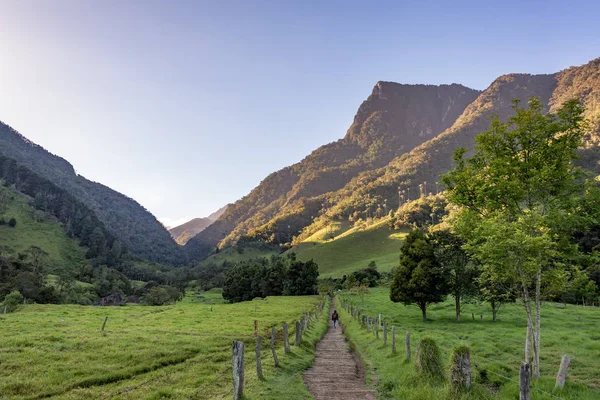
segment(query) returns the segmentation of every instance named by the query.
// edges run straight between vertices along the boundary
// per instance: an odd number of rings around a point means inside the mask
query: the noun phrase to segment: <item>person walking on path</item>
[[[338,316],[337,312],[335,309],[334,312],[333,311],[332,317],[334,328],[337,328]]]

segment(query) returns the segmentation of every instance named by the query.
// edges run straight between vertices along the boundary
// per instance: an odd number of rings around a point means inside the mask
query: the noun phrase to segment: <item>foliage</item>
[[[19,305],[23,303],[24,298],[18,290],[14,290],[4,297],[4,301],[0,305],[0,311],[5,312],[14,312]]]
[[[282,295],[291,296],[315,294],[317,290],[318,266],[311,260],[304,262],[296,260],[295,254],[284,257],[274,256],[268,259],[264,258],[242,261],[226,271],[223,289],[223,298],[231,302],[247,301],[259,297],[275,296]]]
[[[463,247],[465,243],[461,238],[448,230],[438,230],[431,233],[429,237],[434,248],[435,257],[442,268],[446,273],[448,277],[449,290],[452,294],[455,300],[456,306],[456,317],[458,321],[460,320],[461,300],[473,298],[478,294],[478,289],[476,284],[476,280],[479,274],[479,270],[476,265],[468,256]]]
[[[17,222],[15,218],[13,217],[14,218],[10,218],[8,222],[8,226],[12,227],[13,229],[16,226]]]
[[[445,216],[448,215],[448,203],[443,195],[433,195],[425,197],[421,197],[417,200],[404,203],[393,216],[390,220],[390,225],[393,229],[410,228],[415,226],[420,227],[428,225],[434,225],[440,223]]]
[[[142,304],[153,306],[160,306],[168,304],[172,304],[182,299],[184,295],[176,288],[168,286],[154,286],[145,293],[140,299]]]
[[[531,334],[534,356],[533,371],[535,376],[539,376],[540,307],[543,271],[549,268],[561,268],[561,263],[551,261],[573,253],[574,248],[565,241],[582,222],[577,215],[576,196],[585,196],[592,188],[585,190],[581,172],[573,164],[577,148],[581,145],[585,126],[582,115],[583,109],[577,100],[568,101],[555,113],[544,114],[543,106],[538,99],[530,99],[528,108],[520,108],[518,99],[513,102],[514,115],[504,124],[499,118],[493,120],[490,129],[476,137],[476,150],[474,156],[465,160],[466,149],[459,149],[455,155],[456,168],[443,177],[450,201],[464,207],[455,223],[456,231],[468,241],[467,248],[485,270],[490,269],[489,277],[499,277],[503,282],[510,277],[517,277],[521,287],[529,325],[526,337],[526,354]],[[535,326],[530,304],[530,300],[535,300]]]
[[[418,355],[416,361],[417,370],[421,373],[429,377],[439,379],[444,378],[444,370],[442,365],[440,351],[438,346],[434,339],[430,337],[424,337],[419,341],[418,348]]]
[[[363,285],[369,287],[373,287],[377,286],[378,281],[381,277],[381,274],[377,271],[376,262],[371,260],[367,268],[360,269],[353,272],[348,276],[344,275],[341,282],[343,284],[348,288]]]
[[[427,321],[427,304],[443,301],[448,291],[448,279],[435,256],[433,246],[420,228],[415,228],[408,235],[401,249],[400,264],[393,272],[394,276],[390,289],[390,299],[395,302],[401,302],[406,305],[415,304],[422,310],[423,321]]]

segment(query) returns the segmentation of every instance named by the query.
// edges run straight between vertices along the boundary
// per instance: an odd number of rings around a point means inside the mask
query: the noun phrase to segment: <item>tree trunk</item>
[[[423,321],[426,322],[427,320],[427,314],[426,310],[427,306],[426,304],[420,304],[421,312],[422,310]]]
[[[456,316],[456,320],[459,321],[460,321],[460,314],[461,310],[460,305],[460,296],[457,292],[457,294],[455,294],[455,302]]]
[[[496,322],[497,312],[496,303],[495,301],[491,301],[492,312],[493,316],[493,322]]]
[[[536,309],[536,322],[534,332],[534,356],[533,375],[535,379],[540,379],[540,351],[541,329],[541,287],[542,273],[541,268],[537,270],[536,281],[535,303]]]

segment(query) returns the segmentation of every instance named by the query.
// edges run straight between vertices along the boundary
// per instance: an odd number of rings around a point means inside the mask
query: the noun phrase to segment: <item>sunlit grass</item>
[[[376,318],[380,312],[390,328],[396,325],[397,355],[391,355],[391,337],[386,347],[342,310],[347,333],[366,363],[373,368],[379,379],[379,393],[402,399],[443,399],[449,396],[449,384],[435,384],[424,379],[416,374],[414,365],[405,361],[405,345],[404,338],[407,331],[411,332],[413,361],[416,344],[423,335],[433,337],[440,347],[447,370],[453,348],[463,345],[470,347],[474,377],[477,384],[465,399],[518,399],[518,370],[523,357],[525,326],[524,312],[520,304],[509,304],[500,309],[497,322],[492,322],[491,311],[487,304],[464,304],[461,323],[455,320],[453,300],[431,306],[428,312],[429,322],[423,323],[420,310],[416,307],[394,303],[389,300],[389,288],[378,287],[365,297],[365,313]],[[545,303],[542,310],[541,363],[542,380],[535,387],[565,399],[600,399],[600,309],[569,305],[565,308],[555,303]],[[555,376],[563,354],[569,354],[572,358],[566,389],[558,394],[553,392]],[[532,390],[532,399],[549,399],[554,398],[536,390]],[[487,374],[488,380],[482,379],[483,370]],[[360,299],[351,299],[358,307]]]
[[[18,312],[1,316],[0,349],[0,393],[7,398],[16,399],[39,398],[83,399],[96,398],[178,398],[214,399],[231,397],[231,341],[243,339],[246,343],[246,385],[249,398],[269,398],[258,393],[278,392],[307,394],[295,368],[309,366],[313,354],[311,345],[323,334],[324,322],[314,324],[301,348],[293,348],[293,354],[284,355],[282,350],[281,325],[286,320],[290,325],[290,336],[293,337],[293,323],[306,311],[313,310],[319,300],[314,296],[298,297],[276,297],[235,304],[204,304],[187,300],[174,306],[152,307],[130,305],[122,307],[97,307],[70,305],[24,305]],[[254,320],[259,320],[260,335],[267,336],[266,328],[276,326],[278,333],[278,353],[283,367],[275,370],[266,338],[263,358],[266,382],[257,381],[254,366]],[[100,331],[106,315],[108,319],[104,333]]]

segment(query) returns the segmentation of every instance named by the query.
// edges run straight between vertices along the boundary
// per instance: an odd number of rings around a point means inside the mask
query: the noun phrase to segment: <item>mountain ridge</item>
[[[420,191],[432,191],[441,174],[451,168],[453,151],[458,147],[473,148],[475,135],[488,129],[491,116],[496,115],[505,120],[512,112],[512,99],[517,98],[524,102],[533,97],[539,97],[548,110],[561,104],[569,97],[581,98],[586,107],[586,115],[595,124],[582,152],[585,167],[600,170],[598,145],[600,140],[600,58],[581,66],[573,67],[551,74],[512,73],[499,76],[484,91],[472,91],[477,94],[467,104],[450,114],[438,114],[450,100],[442,102],[437,115],[429,112],[422,107],[425,92],[442,88],[469,89],[459,84],[445,85],[406,85],[382,81],[377,82],[368,98],[360,106],[344,138],[316,149],[300,162],[271,174],[247,195],[234,204],[222,217],[187,243],[185,247],[190,259],[200,259],[217,246],[224,247],[240,242],[258,240],[286,246],[308,236],[332,221],[365,219],[398,206],[402,196],[417,196]],[[261,192],[267,192],[270,200],[262,203],[255,200]],[[341,178],[339,174],[340,166],[355,170]],[[397,141],[397,136],[387,134],[391,131],[403,131],[402,141]],[[392,101],[398,109],[386,109],[381,106]],[[311,161],[321,169],[305,168]],[[299,175],[293,171],[305,169],[306,174]],[[413,90],[417,91],[406,98],[402,96]],[[418,111],[406,117],[412,107]],[[367,162],[370,151],[373,162]]]

